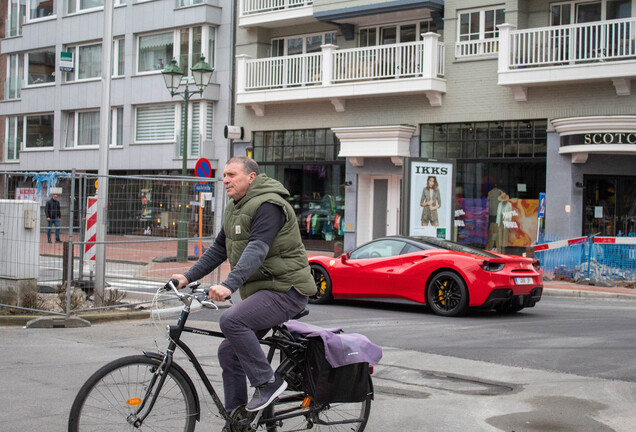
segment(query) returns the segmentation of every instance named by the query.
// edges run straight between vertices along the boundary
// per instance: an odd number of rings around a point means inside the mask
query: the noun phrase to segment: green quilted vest
[[[316,293],[316,287],[308,264],[306,251],[302,242],[298,225],[293,208],[288,202],[289,193],[280,182],[270,178],[263,174],[259,174],[250,185],[247,193],[237,204],[231,199],[225,211],[223,226],[225,232],[227,255],[232,269],[237,264],[248,242],[253,216],[260,205],[266,202],[281,206],[286,217],[286,221],[274,240],[262,265],[239,289],[240,294],[243,299],[262,289],[286,292],[293,287],[307,297]]]

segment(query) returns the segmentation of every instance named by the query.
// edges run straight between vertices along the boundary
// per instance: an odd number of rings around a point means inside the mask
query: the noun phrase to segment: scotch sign
[[[561,137],[561,146],[576,145],[593,145],[616,144],[636,144],[636,133],[614,132],[616,133],[591,133],[571,135]]]

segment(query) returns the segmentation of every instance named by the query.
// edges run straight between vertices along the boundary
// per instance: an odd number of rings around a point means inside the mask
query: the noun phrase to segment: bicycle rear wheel
[[[195,397],[187,381],[177,369],[171,368],[150,415],[146,418],[140,428],[136,428],[128,422],[128,416],[137,411],[145,396],[150,382],[161,362],[159,360],[141,355],[122,357],[106,365],[93,374],[81,388],[73,403],[69,418],[69,432],[112,431],[127,431],[162,430],[191,432],[195,429],[197,414]],[[152,390],[150,397],[156,392]]]
[[[284,395],[267,408],[264,414],[265,419],[281,417],[286,415],[292,417],[278,421],[274,424],[266,422],[266,432],[280,432],[306,430],[310,430],[318,432],[363,432],[368,422],[371,406],[371,396],[359,403],[345,403],[317,404],[312,401],[309,407],[305,409],[300,408],[304,394],[292,395]]]

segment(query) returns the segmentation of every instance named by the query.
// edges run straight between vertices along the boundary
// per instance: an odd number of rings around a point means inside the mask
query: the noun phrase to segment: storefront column
[[[556,131],[548,131],[547,136],[546,195],[546,227],[545,234],[563,239],[577,237],[581,235],[583,203],[583,188],[576,188],[576,183],[584,181],[581,170],[573,164],[570,154],[559,155],[560,137]]]

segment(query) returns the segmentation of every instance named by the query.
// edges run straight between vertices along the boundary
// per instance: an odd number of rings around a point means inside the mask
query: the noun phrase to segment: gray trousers
[[[247,391],[246,376],[249,380],[252,387],[256,387],[269,381],[273,376],[273,371],[259,342],[274,325],[280,324],[290,319],[301,311],[307,304],[308,298],[292,288],[287,292],[280,292],[265,290],[261,290],[229,308],[220,316],[220,327],[226,338],[219,346],[218,355],[219,361],[222,371],[226,410],[230,412],[239,406],[247,403]]]

